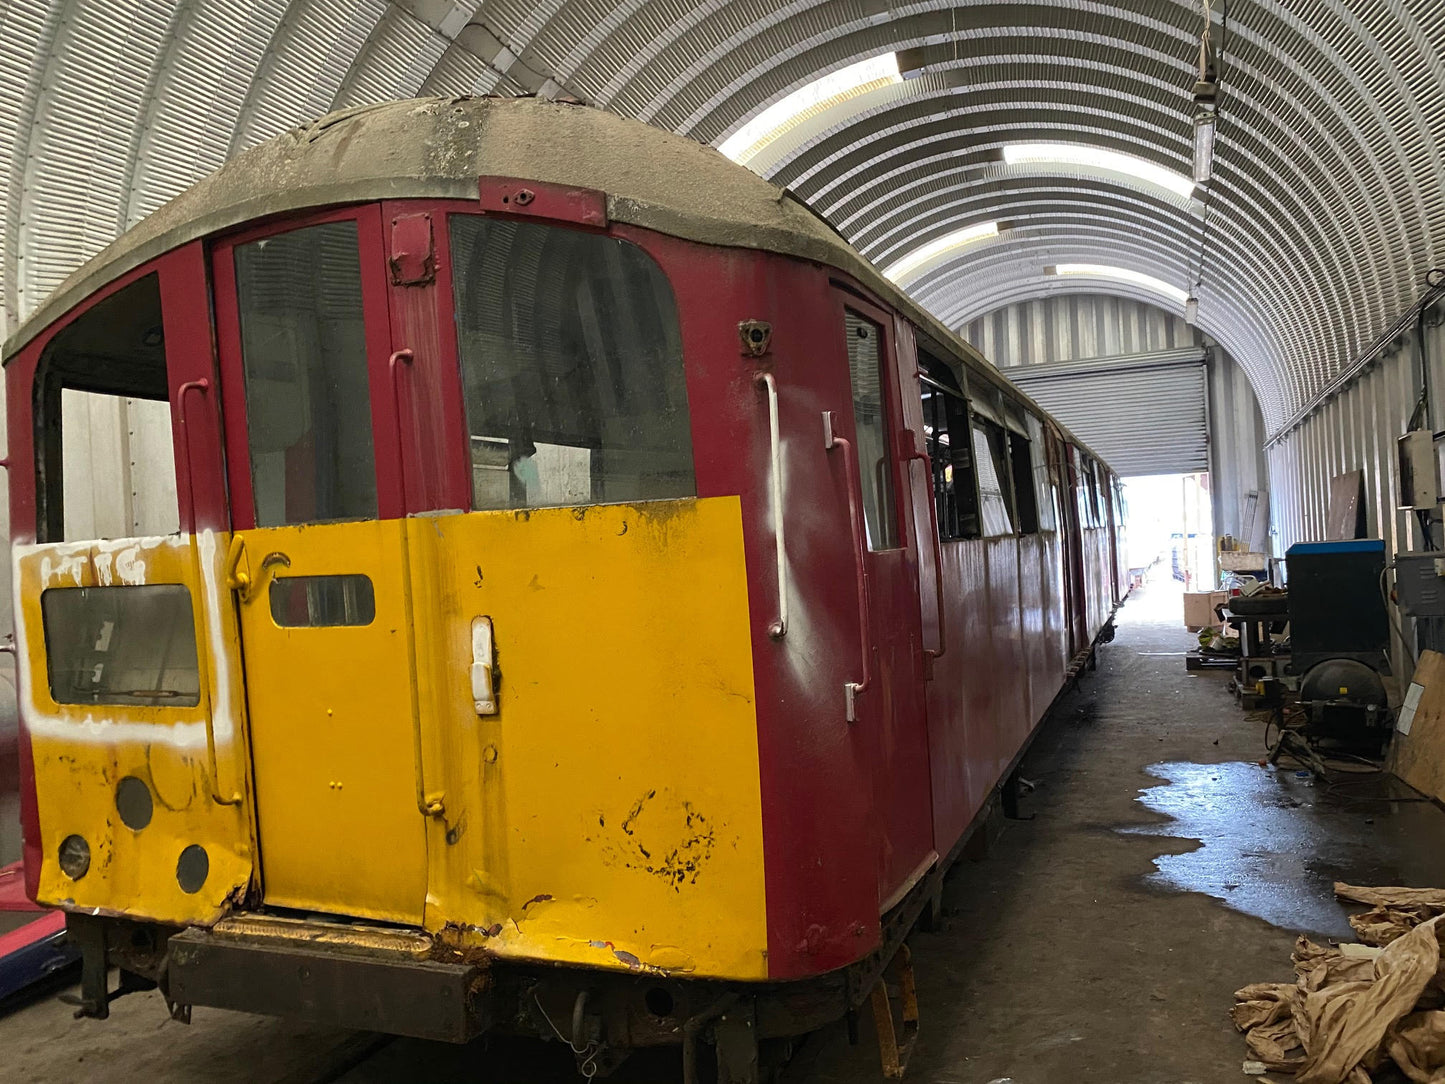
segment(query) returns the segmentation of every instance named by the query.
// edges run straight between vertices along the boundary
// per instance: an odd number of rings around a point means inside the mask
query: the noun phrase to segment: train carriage
[[[64,910],[85,953],[84,1010],[100,1017],[117,992],[158,983],[177,1017],[214,1005],[460,1042],[489,1027],[516,1026],[569,1041],[594,1071],[637,1044],[714,1042],[731,1076],[746,1080],[757,1037],[795,1035],[864,1003],[1063,685],[1089,655],[1122,596],[1119,486],[1106,465],[792,198],[706,147],[596,110],[534,100],[433,99],[347,110],[248,151],[132,229],[70,278],[5,345],[26,878],[31,898]],[[133,465],[121,507],[106,506],[121,455]]]

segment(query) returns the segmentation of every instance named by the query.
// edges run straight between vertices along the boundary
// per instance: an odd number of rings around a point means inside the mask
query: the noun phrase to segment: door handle
[[[245,541],[241,535],[233,535],[229,546],[225,568],[225,583],[228,588],[237,594],[242,602],[248,601],[252,582],[247,559]],[[245,571],[240,567],[243,561],[247,562],[248,567]]]
[[[937,659],[946,653],[946,638],[944,604],[945,598],[943,583],[941,544],[942,540],[938,527],[936,497],[933,490],[934,476],[931,457],[925,452],[914,449],[906,453],[905,460],[911,469],[912,462],[916,460],[924,463],[927,476],[929,518],[935,573],[935,589],[938,625],[938,646],[936,650],[925,648],[924,653],[928,658]]]
[[[474,618],[471,626],[472,646],[471,689],[476,715],[495,715],[498,710],[495,683],[493,638],[493,627],[490,617],[481,616]]]
[[[868,689],[871,681],[871,665],[872,647],[870,605],[865,565],[866,542],[862,522],[859,470],[855,452],[850,441],[835,433],[836,413],[831,411],[823,411],[824,447],[830,452],[836,447],[842,447],[848,491],[849,507],[855,564],[855,575],[859,601],[860,641],[862,660],[862,681],[845,683],[846,722],[856,722],[856,697]]]

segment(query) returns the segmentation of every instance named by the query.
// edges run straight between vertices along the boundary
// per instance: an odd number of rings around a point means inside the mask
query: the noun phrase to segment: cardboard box
[[[1229,593],[1221,590],[1211,592],[1184,592],[1184,625],[1192,631],[1207,626],[1219,627],[1221,623],[1215,611],[1215,607],[1225,602]]]

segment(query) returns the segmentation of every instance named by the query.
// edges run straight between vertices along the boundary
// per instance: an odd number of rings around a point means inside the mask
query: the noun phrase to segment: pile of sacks
[[[1445,911],[1445,889],[1371,888],[1335,883],[1335,894],[1343,899],[1368,905],[1371,909],[1349,919],[1361,943],[1327,947],[1300,936],[1293,951],[1296,983],[1255,983],[1237,992],[1231,1017],[1245,1034],[1252,1061],[1244,1063],[1247,1072],[1295,1073],[1297,1084],[1373,1084],[1373,1073],[1394,1064],[1408,1080],[1420,1084],[1445,1084],[1445,980],[1440,939]]]

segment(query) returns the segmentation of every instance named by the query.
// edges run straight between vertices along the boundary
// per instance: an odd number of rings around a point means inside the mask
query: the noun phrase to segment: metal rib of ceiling
[[[117,233],[241,149],[334,107],[423,93],[564,93],[714,143],[787,92],[859,59],[908,48],[918,77],[874,91],[793,132],[768,154],[768,174],[811,202],[880,265],[962,225],[998,220],[1004,236],[966,249],[910,286],[917,297],[954,327],[1009,302],[1061,290],[1106,290],[1161,303],[1140,287],[1097,280],[1066,284],[1044,268],[1071,261],[1128,267],[1187,289],[1201,272],[1199,324],[1238,357],[1253,382],[1269,429],[1278,427],[1415,300],[1445,245],[1445,5],[1438,0],[1234,0],[1228,7],[1218,143],[1205,227],[1204,205],[1095,177],[1000,165],[999,147],[1020,140],[1090,144],[1132,154],[1181,173],[1191,172],[1190,96],[1202,20],[1200,0],[967,0],[952,3],[848,0],[8,0],[0,37],[0,174],[6,185],[0,251],[7,322],[24,317],[73,268]]]

